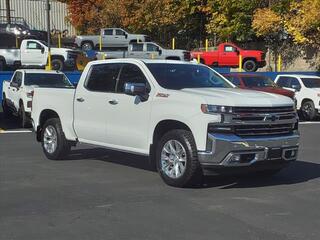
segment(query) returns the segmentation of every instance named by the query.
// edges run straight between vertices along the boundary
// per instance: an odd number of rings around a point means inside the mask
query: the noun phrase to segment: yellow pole
[[[277,71],[280,72],[281,72],[282,66],[282,59],[280,53],[278,57],[278,62],[277,67],[278,67]]]
[[[17,36],[16,39],[16,48],[19,48],[19,44]]]
[[[101,52],[102,48],[102,36],[100,33],[99,42],[99,49]]]
[[[48,70],[52,70],[51,59],[51,53],[49,50],[48,55],[48,64],[45,69]]]
[[[106,55],[108,54],[104,53],[102,56],[102,59],[105,60],[106,59]]]
[[[174,51],[175,47],[175,38],[172,38],[172,48]]]
[[[238,71],[241,72],[242,72],[242,56],[243,55],[239,54],[239,67]]]
[[[61,33],[59,33],[58,36],[58,48],[61,48]]]
[[[154,53],[151,53],[151,59],[154,59]]]
[[[207,53],[208,51],[208,39],[206,39],[205,42],[205,49]]]
[[[200,61],[200,54],[198,54],[197,57],[197,62],[199,65]]]

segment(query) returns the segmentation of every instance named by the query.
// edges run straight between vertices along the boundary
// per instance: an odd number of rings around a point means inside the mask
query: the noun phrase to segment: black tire
[[[94,49],[94,46],[92,42],[83,42],[81,45],[81,49],[84,51],[89,51]]]
[[[157,144],[156,155],[157,169],[161,177],[165,183],[171,186],[177,187],[181,187],[194,186],[200,183],[203,175],[200,164],[198,160],[197,150],[195,142],[192,133],[189,131],[183,130],[177,129],[179,130],[172,130],[165,134]],[[164,147],[167,142],[174,140],[182,145],[185,151],[186,155],[186,159],[184,172],[178,178],[173,178],[167,175],[163,169],[163,164],[161,160],[161,154]]]
[[[301,114],[304,120],[311,121],[309,120],[314,120],[316,116],[316,112],[315,107],[313,101],[307,101],[303,102],[303,103],[301,107]]]
[[[255,60],[251,60],[252,59],[248,60],[245,60],[243,63],[243,69],[247,72],[253,72],[257,71],[258,67],[257,66],[257,62]]]
[[[6,97],[4,94],[2,101],[2,108],[4,117],[8,118],[9,117],[12,115],[12,112],[11,112],[7,103]]]
[[[4,60],[0,60],[0,71],[4,71],[5,69],[5,61]]]
[[[53,160],[57,160],[65,158],[69,153],[71,148],[71,146],[70,142],[66,139],[62,129],[61,123],[59,119],[57,118],[51,118],[53,119],[48,119],[45,123],[41,132],[41,143],[43,151],[47,158]],[[55,151],[49,152],[45,142],[46,142],[45,138],[46,136],[45,131],[47,131],[47,129],[51,129],[53,128],[55,130],[56,134],[56,146],[54,150]]]
[[[30,121],[27,116],[25,112],[24,106],[22,102],[19,107],[19,114],[18,114],[20,122],[20,126],[23,128],[29,127],[30,125]]]
[[[52,70],[62,71],[64,68],[64,64],[62,60],[57,58],[53,59],[51,63],[52,67]]]

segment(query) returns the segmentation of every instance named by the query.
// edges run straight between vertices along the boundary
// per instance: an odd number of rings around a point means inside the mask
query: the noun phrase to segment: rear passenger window
[[[132,51],[143,51],[143,44],[132,44]]]
[[[104,35],[113,35],[113,29],[107,29],[105,30],[104,31]]]
[[[138,66],[137,66],[133,64],[125,64],[122,69],[120,75],[119,82],[117,88],[117,92],[122,93],[124,92],[124,84],[127,83],[145,83],[148,89],[149,88],[150,90],[150,86],[147,81],[144,74],[143,73]]]
[[[92,66],[91,71],[87,80],[86,84],[86,88],[91,91],[104,92],[115,92],[115,88],[117,80],[121,66],[121,64],[117,64],[117,63],[113,64],[109,63],[111,64],[101,64]]]

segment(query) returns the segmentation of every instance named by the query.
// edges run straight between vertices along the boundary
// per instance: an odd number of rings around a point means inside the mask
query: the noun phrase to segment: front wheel
[[[22,128],[28,127],[29,125],[29,120],[25,112],[24,106],[22,102],[19,109],[19,114],[20,124]]]
[[[64,67],[64,64],[62,60],[60,59],[53,59],[51,63],[52,67],[53,70],[62,71]]]
[[[70,151],[71,147],[71,145],[65,137],[62,128],[60,121],[58,118],[53,118],[48,120],[47,120],[43,127],[41,134],[41,140],[43,151],[47,158],[51,159],[52,160],[57,160],[62,159],[68,155]]]
[[[2,103],[2,108],[4,116],[5,117],[9,117],[11,116],[11,112],[7,103],[7,101],[5,97],[6,96],[3,96]]]
[[[301,110],[302,116],[304,120],[313,120],[315,118],[316,114],[316,112],[314,104],[312,101],[305,101],[302,105]]]
[[[163,136],[158,144],[156,153],[157,167],[158,171],[164,182],[171,186],[180,187],[184,187],[192,185],[199,183],[202,178],[202,173],[200,164],[198,160],[197,150],[195,142],[192,134],[190,131],[182,130],[172,130]]]

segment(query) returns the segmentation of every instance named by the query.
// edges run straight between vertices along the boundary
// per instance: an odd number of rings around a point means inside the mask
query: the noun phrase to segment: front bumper
[[[282,168],[278,165],[284,165],[289,162],[297,159],[299,143],[299,134],[297,130],[295,133],[287,136],[246,138],[241,137],[231,134],[208,134],[208,142],[206,151],[198,151],[198,158],[200,163],[205,171],[204,172],[206,175],[207,170],[215,170],[228,169],[232,170],[237,169],[250,170],[261,170],[275,167]]]

